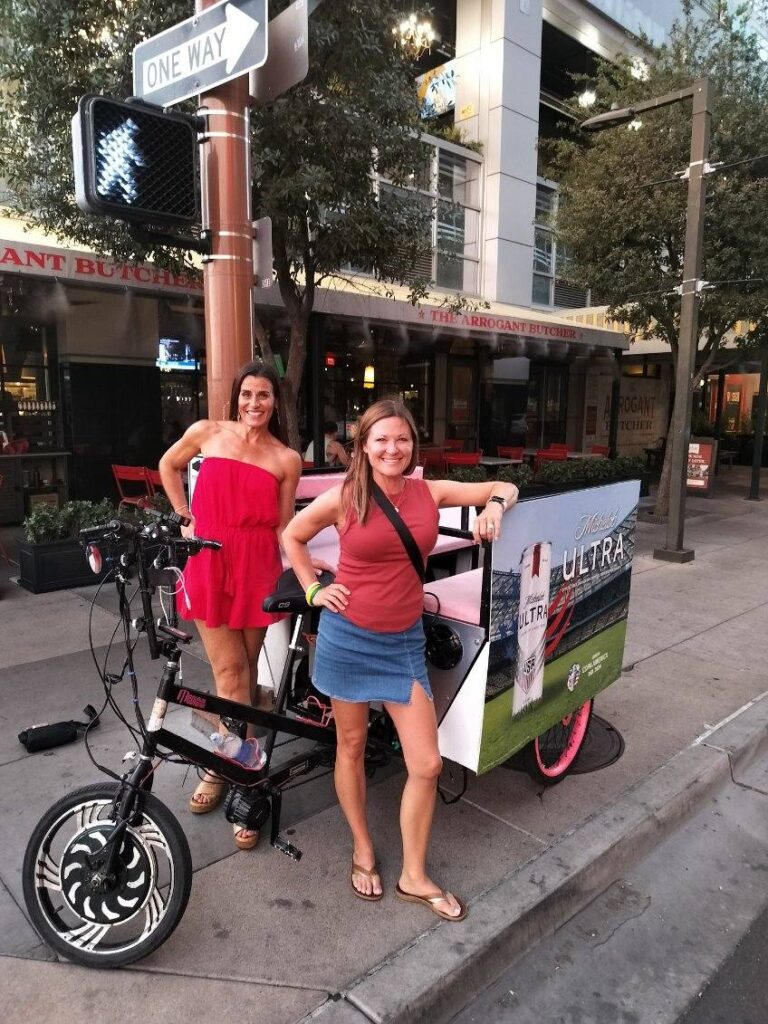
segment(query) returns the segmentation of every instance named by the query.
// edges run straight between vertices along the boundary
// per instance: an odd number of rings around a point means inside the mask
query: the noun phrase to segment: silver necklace
[[[402,489],[398,493],[398,494],[392,497],[389,495],[386,496],[393,506],[395,511],[399,513],[399,504],[395,504],[395,500],[401,502],[405,492],[406,488],[406,481],[403,481],[403,485]]]

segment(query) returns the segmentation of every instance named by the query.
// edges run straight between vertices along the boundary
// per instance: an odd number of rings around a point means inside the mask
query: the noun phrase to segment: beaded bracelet
[[[308,605],[313,606],[314,599],[317,594],[322,588],[322,584],[318,582],[313,582],[307,589],[305,593],[305,598]]]

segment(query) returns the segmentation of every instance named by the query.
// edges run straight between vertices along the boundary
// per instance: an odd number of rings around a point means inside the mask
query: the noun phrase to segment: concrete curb
[[[568,833],[541,854],[471,901],[471,914],[462,925],[438,924],[360,979],[338,999],[327,1002],[306,1019],[327,1024],[406,1024],[447,1022],[518,957],[564,923],[626,872],[720,789],[733,780],[768,748],[768,696],[766,692],[725,720],[605,808]]]

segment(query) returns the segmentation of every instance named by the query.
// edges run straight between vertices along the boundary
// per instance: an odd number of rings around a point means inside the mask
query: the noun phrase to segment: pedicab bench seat
[[[428,595],[436,595],[440,603],[439,613],[441,617],[453,619],[480,626],[480,617],[483,569],[479,568],[424,584],[425,600],[425,611],[430,612],[435,610],[435,603]]]

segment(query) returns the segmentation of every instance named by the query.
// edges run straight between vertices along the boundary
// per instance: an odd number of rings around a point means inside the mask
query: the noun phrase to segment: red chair
[[[119,497],[118,513],[123,505],[131,505],[135,507],[141,507],[146,506],[147,502],[151,503],[152,493],[151,486],[146,475],[147,471],[144,466],[131,466],[112,464],[112,469],[116,484]],[[127,494],[123,491],[123,483],[131,484],[135,493]],[[141,485],[139,489],[132,485]]]
[[[144,467],[146,480],[150,495],[153,498],[158,491],[165,493],[159,471]]]
[[[564,449],[551,449],[541,449],[536,451],[534,462],[534,466],[536,473],[540,468],[542,463],[548,461],[567,461],[567,451]]]
[[[434,449],[422,449],[419,454],[418,459],[418,464],[422,466],[426,476],[428,470],[434,471],[438,476],[442,476],[445,472],[445,461],[446,455],[442,450]]]
[[[551,442],[546,450],[555,451],[563,451],[567,453],[572,450],[572,446],[562,443],[557,443]]]
[[[478,465],[483,451],[471,452],[473,453],[461,452],[447,452],[445,455],[445,462],[448,469],[452,466],[474,466]]]
[[[590,454],[594,454],[601,455],[607,457],[610,455],[610,449],[608,446],[598,445],[594,444],[590,446],[589,451]]]
[[[314,462],[310,460],[302,460],[302,470],[307,469],[314,469]]]
[[[505,458],[518,460],[522,460],[524,456],[524,446],[511,446],[497,445],[497,457],[501,458]]]
[[[445,439],[442,444],[443,449],[448,452],[463,452],[465,441],[457,439]]]

